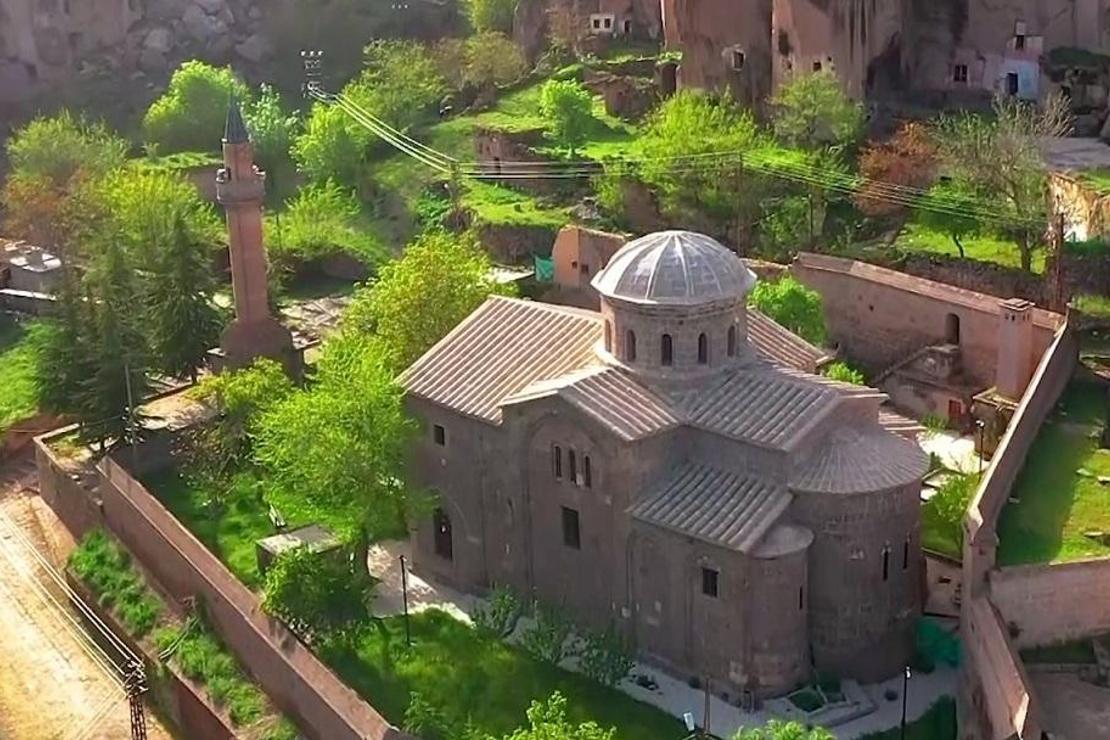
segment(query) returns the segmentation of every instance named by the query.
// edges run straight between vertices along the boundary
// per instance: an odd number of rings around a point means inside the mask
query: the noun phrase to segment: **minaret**
[[[262,207],[265,191],[265,174],[254,164],[252,145],[237,102],[233,97],[229,106],[223,143],[224,167],[217,172],[216,183],[217,200],[226,210],[235,317],[222,335],[221,344],[225,365],[232,368],[245,367],[259,357],[268,357],[282,362],[295,374],[300,368],[293,364],[293,345],[290,331],[270,315],[268,301],[267,262],[263,239]]]

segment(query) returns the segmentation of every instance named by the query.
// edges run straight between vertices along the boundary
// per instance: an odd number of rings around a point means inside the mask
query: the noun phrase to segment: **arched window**
[[[904,542],[903,547],[903,558],[902,567],[903,571],[908,570],[909,561],[910,542],[908,537]]]
[[[636,360],[636,336],[633,330],[629,330],[626,332],[625,345],[625,360],[631,362]]]
[[[729,357],[733,357],[736,355],[737,347],[737,330],[735,325],[729,327],[727,335],[727,353]]]
[[[668,334],[663,334],[661,338],[661,364],[664,366],[671,366],[673,362],[673,346],[672,337]]]
[[[889,576],[890,554],[890,547],[884,547],[882,553],[882,578],[884,582],[888,580]]]
[[[704,365],[708,363],[709,353],[708,339],[706,333],[701,333],[698,338],[698,363]]]
[[[954,313],[949,313],[946,317],[945,331],[946,337],[946,343],[956,345],[960,344],[960,321],[958,316]]]
[[[604,324],[604,347],[607,352],[612,352],[612,328],[610,323],[607,319]]]
[[[577,484],[578,482],[578,473],[576,455],[575,451],[572,449],[568,449],[568,456],[569,478],[571,482]]]
[[[585,488],[592,488],[592,478],[591,461],[589,455],[583,455],[583,484]]]
[[[560,445],[554,445],[552,448],[552,466],[553,476],[557,479],[561,479],[563,474],[562,471],[562,451]]]
[[[452,527],[450,519],[446,513],[442,508],[437,508],[434,512],[433,516],[434,536],[434,547],[436,555],[447,560],[453,560],[453,552]]]

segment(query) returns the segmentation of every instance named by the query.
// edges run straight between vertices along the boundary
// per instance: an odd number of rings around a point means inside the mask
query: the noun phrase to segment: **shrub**
[[[448,740],[451,736],[451,726],[449,721],[442,710],[424,697],[421,693],[414,691],[410,696],[409,703],[405,711],[403,722],[403,729],[407,732],[428,740]]]
[[[355,194],[331,179],[302,189],[286,203],[286,210],[275,218],[267,219],[267,228],[273,233],[267,237],[267,244],[276,259],[289,258],[307,261],[339,253],[352,254],[373,267],[384,258],[383,250],[373,238],[359,228],[362,214],[362,208]]]
[[[847,363],[842,361],[837,361],[826,366],[823,370],[823,374],[832,380],[855,385],[866,385],[866,380],[864,374]]]
[[[95,530],[86,536],[70,556],[69,563],[74,572],[98,597],[100,605],[113,611],[130,633],[137,637],[143,637],[151,631],[163,612],[163,604],[149,590],[142,578],[132,567],[129,554],[101,530]]]
[[[282,104],[281,97],[271,85],[263,83],[259,88],[259,95],[243,112],[252,138],[256,159],[272,178],[275,169],[281,169],[290,157],[290,146],[299,126],[299,118],[296,112],[287,113]]]
[[[603,632],[589,632],[584,636],[579,654],[579,665],[582,673],[601,684],[608,686],[614,686],[627,676],[634,666],[632,652],[624,638],[611,626]]]
[[[568,642],[572,629],[571,621],[562,609],[536,601],[533,605],[532,615],[533,623],[521,638],[521,647],[535,658],[556,666],[569,655]]]
[[[247,680],[236,662],[206,625],[201,624],[181,638],[173,659],[181,672],[187,677],[203,685],[216,705],[226,705],[233,725],[239,727],[250,725],[262,717],[266,709],[265,695],[255,686]],[[172,641],[168,632],[161,635],[161,640],[168,645]]]
[[[502,638],[509,636],[515,629],[522,612],[522,605],[520,600],[508,586],[498,586],[490,593],[486,604],[476,607],[472,612],[471,616],[478,631],[487,636]]]
[[[333,179],[347,186],[357,185],[364,158],[372,137],[370,132],[353,122],[345,111],[337,106],[316,103],[313,107],[303,130],[295,137],[290,151],[297,168],[310,179],[319,182]]]
[[[806,287],[791,276],[785,276],[776,282],[758,282],[750,296],[750,303],[762,312],[786,328],[810,342],[819,345],[825,343],[826,335],[821,297],[817,292]]]
[[[811,150],[829,146],[852,144],[861,132],[863,120],[863,108],[850,99],[842,92],[838,78],[830,70],[798,76],[782,87],[771,101],[775,135],[785,144]]]
[[[249,100],[249,89],[236,77],[230,68],[217,68],[197,60],[185,61],[174,73],[166,92],[148,108],[142,124],[144,141],[156,145],[161,153],[185,151],[206,151],[218,148],[224,128],[229,101],[233,95],[243,101]]]
[[[518,0],[465,0],[464,5],[465,13],[473,28],[478,31],[489,31],[508,32],[512,31],[514,13]]]
[[[447,82],[440,73],[433,56],[426,47],[416,42],[397,40],[378,40],[369,44],[364,51],[365,68],[360,76],[346,86],[343,91],[346,96],[373,115],[400,129],[405,129],[426,120],[438,107],[448,89]]]
[[[64,111],[52,117],[39,117],[14,132],[6,146],[11,171],[24,176],[48,178],[54,185],[62,185],[80,171],[92,176],[102,175],[123,165],[128,149],[128,143],[111,132],[101,123],[95,123]]]

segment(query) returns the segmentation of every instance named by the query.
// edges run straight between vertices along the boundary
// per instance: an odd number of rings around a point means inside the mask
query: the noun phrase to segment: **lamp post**
[[[903,678],[902,705],[901,714],[900,739],[905,740],[906,726],[907,700],[908,683],[911,673],[911,668],[907,665],[904,669]]]
[[[978,472],[981,477],[983,465],[983,457],[984,453],[983,446],[983,435],[985,426],[985,422],[981,419],[976,419],[975,424],[977,432],[978,471]]]
[[[403,600],[403,611],[406,639],[406,645],[411,648],[411,632],[409,616],[407,585],[407,576],[406,559],[403,554],[399,558],[400,562]]]

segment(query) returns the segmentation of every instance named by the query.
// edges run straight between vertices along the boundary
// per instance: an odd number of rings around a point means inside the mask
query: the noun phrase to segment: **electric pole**
[[[125,682],[130,711],[130,718],[131,740],[147,740],[147,736],[143,698],[148,689],[144,669],[140,661],[136,660],[130,664],[128,673]]]
[[[323,60],[324,54],[323,50],[302,50],[300,54],[305,74],[305,80],[302,90],[303,98],[313,98],[322,92]]]

